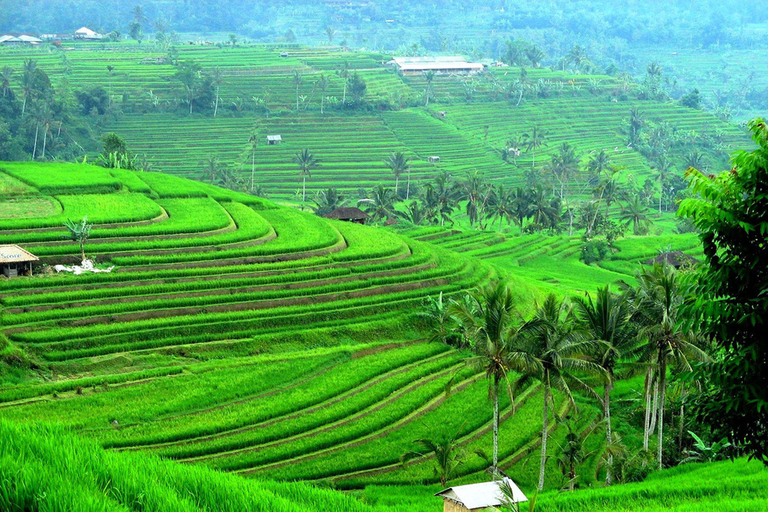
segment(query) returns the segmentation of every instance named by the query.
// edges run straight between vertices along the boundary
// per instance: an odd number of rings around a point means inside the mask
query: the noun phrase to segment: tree
[[[532,151],[533,156],[532,163],[532,168],[535,168],[535,162],[536,150],[541,147],[547,145],[545,141],[546,139],[546,133],[540,129],[538,125],[534,125],[530,131],[530,132],[523,134],[523,140],[524,140],[528,151]]]
[[[403,212],[399,211],[395,211],[396,214],[417,226],[425,224],[430,219],[431,213],[428,209],[423,207],[419,201],[411,201],[406,207],[406,211]]]
[[[603,400],[604,419],[606,424],[606,438],[608,446],[613,444],[612,434],[610,405],[612,392],[615,380],[615,372],[617,364],[629,354],[635,345],[635,337],[631,329],[630,320],[631,313],[625,297],[611,293],[609,286],[599,288],[594,302],[590,294],[575,299],[575,308],[578,321],[588,338],[598,343],[593,360],[602,367],[605,377]],[[612,481],[611,469],[613,462],[612,457],[609,453],[606,476],[606,485],[610,485]]]
[[[480,229],[484,228],[483,223],[483,219],[486,207],[493,191],[492,186],[483,179],[483,178],[476,170],[473,174],[468,174],[466,179],[462,184],[464,196],[467,202],[466,209],[466,214],[468,215],[471,227],[474,227],[475,223],[480,223]]]
[[[13,74],[13,69],[9,66],[4,66],[0,75],[0,89],[2,87],[3,97],[6,97],[9,91],[11,91],[10,86]]]
[[[88,222],[87,216],[84,216],[80,222],[74,222],[68,218],[64,225],[67,229],[67,238],[77,243],[78,243],[81,253],[81,261],[85,261],[86,258],[84,249],[86,241],[89,237],[93,224]]]
[[[426,82],[425,95],[425,106],[429,105],[430,98],[432,97],[433,85],[435,74],[432,70],[424,72],[424,77]]]
[[[602,342],[589,339],[579,332],[569,303],[565,300],[558,300],[553,294],[549,294],[542,305],[538,306],[532,319],[521,327],[516,349],[522,354],[515,358],[516,365],[513,369],[522,375],[512,389],[517,389],[534,381],[541,382],[544,389],[540,463],[538,489],[542,490],[544,486],[547,455],[548,421],[550,406],[556,414],[552,389],[558,389],[570,403],[575,406],[573,391],[579,390],[600,400],[590,385],[582,379],[581,375],[590,374],[604,376],[605,372],[599,365],[586,359],[585,355],[596,351]]]
[[[670,366],[683,371],[692,371],[690,361],[708,361],[708,355],[696,345],[699,339],[695,329],[687,329],[683,327],[680,309],[686,291],[682,288],[678,272],[674,267],[664,264],[640,271],[637,275],[638,287],[630,291],[628,298],[632,304],[634,320],[641,326],[638,332],[639,346],[636,351],[638,360],[654,369],[657,375],[658,395],[655,418],[658,429],[657,457],[659,469],[663,469],[663,434],[664,412],[668,371]]]
[[[454,436],[441,438],[436,441],[428,439],[417,439],[412,442],[420,447],[417,450],[411,451],[402,455],[400,459],[403,464],[412,459],[429,456],[433,456],[435,462],[434,473],[439,478],[441,486],[444,488],[455,473],[456,469],[464,463],[465,453],[457,441],[455,434]]]
[[[218,110],[220,97],[220,86],[224,83],[220,68],[217,66],[215,66],[211,78],[211,83],[215,88],[214,118],[216,118]]]
[[[255,155],[258,144],[259,139],[259,135],[257,132],[253,132],[249,137],[248,142],[249,143],[252,155],[251,183],[249,184],[252,192],[254,188],[255,178]]]
[[[410,189],[410,167],[409,160],[403,152],[393,152],[384,161],[385,165],[390,169],[396,178],[395,187],[395,194],[398,194],[399,188],[399,178],[404,172],[408,172],[408,184],[406,196],[406,200],[409,199]]]
[[[215,156],[211,155],[205,159],[204,166],[205,174],[211,184],[215,184],[220,179],[221,169],[221,164],[219,158]]]
[[[696,375],[707,380],[703,390],[695,404],[695,412],[698,419],[714,427],[715,435],[728,438],[732,443],[742,446],[755,457],[768,465],[768,345],[765,341],[768,300],[764,291],[768,288],[768,252],[765,247],[768,230],[768,196],[765,191],[768,175],[768,127],[761,118],[749,122],[749,127],[758,148],[753,151],[736,153],[731,171],[711,177],[694,170],[688,172],[689,186],[696,196],[683,201],[678,214],[692,220],[700,232],[706,263],[698,268],[694,285],[684,310],[686,325],[695,325],[714,340],[718,355],[714,361],[699,368]]]
[[[299,107],[299,87],[304,83],[303,77],[298,71],[294,71],[293,76],[293,84],[295,88],[296,94],[296,110],[298,113]]]
[[[587,165],[587,169],[592,179],[599,179],[603,172],[614,170],[610,161],[610,157],[603,148],[599,152],[590,157]]]
[[[324,75],[325,74],[320,74],[316,82],[316,87],[320,90],[321,96],[321,115],[324,114],[324,105],[326,96],[326,92],[329,85],[329,78]]]
[[[460,191],[458,186],[451,180],[451,176],[446,172],[444,172],[435,178],[434,183],[427,186],[424,199],[427,208],[434,210],[439,220],[440,226],[444,226],[446,221],[453,224],[451,216],[458,203],[460,196]]]
[[[297,164],[299,168],[302,181],[302,202],[306,202],[306,181],[307,177],[311,177],[311,171],[320,166],[320,161],[316,159],[312,153],[307,149],[303,149],[302,151],[296,153],[292,161]]]
[[[643,204],[639,194],[634,194],[622,209],[620,219],[627,226],[632,225],[634,235],[643,235],[648,233],[651,222],[647,214],[649,209]]]
[[[566,62],[571,64],[574,68],[578,69],[587,58],[584,48],[578,45],[571,48],[565,58]]]
[[[394,205],[397,199],[396,194],[391,190],[380,185],[372,190],[371,197],[358,200],[358,204],[364,206],[364,211],[370,216],[372,221],[376,222],[396,216]]]
[[[547,57],[542,50],[535,45],[532,45],[525,50],[525,55],[528,60],[533,68],[538,68],[541,66],[541,62]]]
[[[418,315],[426,325],[428,334],[427,342],[438,342],[446,344],[450,344],[455,338],[456,322],[450,311],[452,303],[445,300],[441,291],[436,298],[431,296],[426,297],[422,308],[418,313]]]
[[[338,68],[336,71],[337,76],[341,77],[343,84],[343,89],[342,106],[346,105],[346,99],[347,91],[349,76],[349,71],[350,67],[349,62],[345,60]]]
[[[514,366],[521,366],[528,360],[516,353],[513,343],[516,331],[513,325],[514,299],[508,286],[502,282],[496,282],[488,285],[478,291],[468,294],[465,301],[454,302],[451,311],[474,354],[466,361],[468,365],[483,369],[489,382],[489,395],[493,404],[493,447],[492,470],[495,475],[498,469],[499,394],[502,383],[506,387],[512,401],[512,391],[509,378]],[[525,361],[516,361],[521,356]]]
[[[361,106],[364,100],[367,90],[367,85],[363,78],[356,73],[351,75],[348,81],[348,89],[351,96],[353,105],[357,107]]]
[[[340,194],[337,189],[332,187],[324,191],[319,191],[313,200],[316,206],[313,209],[315,213],[320,216],[324,216],[338,208],[345,206],[348,202],[344,196],[345,195]]]
[[[517,224],[520,230],[520,236],[523,232],[523,223],[530,215],[530,210],[531,198],[529,192],[520,187],[517,187],[510,197],[512,216],[513,221]]]
[[[333,39],[336,34],[337,33],[335,29],[329,25],[330,26],[326,26],[325,31],[327,37],[330,45],[333,43]]]
[[[630,116],[628,120],[628,144],[632,146],[636,146],[640,140],[640,133],[645,125],[644,112],[639,110],[637,107],[633,107],[630,111]]]

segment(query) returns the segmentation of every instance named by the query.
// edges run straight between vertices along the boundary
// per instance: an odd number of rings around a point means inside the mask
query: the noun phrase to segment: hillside
[[[540,175],[563,142],[571,143],[583,165],[603,149],[624,180],[640,185],[657,179],[656,163],[643,148],[627,143],[627,125],[633,108],[641,114],[645,137],[653,138],[656,129],[672,142],[666,158],[679,175],[688,165],[688,155],[695,151],[702,155],[699,165],[714,169],[726,167],[728,152],[751,144],[742,130],[704,111],[669,102],[637,98],[636,85],[614,76],[535,67],[492,67],[479,76],[437,75],[428,83],[424,76],[402,77],[384,64],[392,56],[380,53],[293,45],[179,46],[166,53],[161,47],[123,43],[91,45],[64,43],[61,48],[0,48],[0,67],[6,66],[17,76],[22,75],[25,58],[33,60],[61,96],[83,95],[81,118],[92,128],[79,130],[64,123],[64,134],[52,130],[51,157],[56,157],[56,145],[76,143],[98,153],[94,138],[112,130],[125,138],[132,152],[145,156],[155,170],[206,181],[222,182],[223,168],[235,169],[242,187],[250,187],[251,178],[276,200],[300,200],[301,179],[293,159],[296,152],[308,148],[321,163],[308,180],[309,194],[332,187],[351,193],[381,184],[392,188],[395,178],[382,162],[391,152],[402,152],[412,160],[410,175],[417,187],[444,170],[459,178],[474,170],[500,185],[521,186],[533,166]],[[502,160],[502,149],[536,127],[545,135],[544,145],[532,151],[520,146],[524,153],[512,162]],[[189,101],[184,82],[189,72],[201,73],[193,87],[206,91]],[[283,143],[275,146],[266,145],[266,135],[282,135]],[[23,92],[12,84],[11,88],[20,99]],[[440,163],[428,163],[431,156],[440,156]]]
[[[443,504],[431,494],[438,488],[416,487],[371,487],[353,496],[300,483],[282,483],[247,480],[198,467],[184,466],[143,454],[106,452],[92,443],[55,428],[39,426],[22,426],[2,421],[0,425],[0,507],[4,510],[76,510],[80,512],[130,510],[186,511],[210,510],[239,512],[245,510],[261,511],[404,512],[438,512]],[[596,490],[581,490],[574,493],[545,493],[538,497],[536,510],[566,512],[593,511],[651,512],[659,509],[692,512],[716,509],[728,512],[756,512],[764,510],[768,504],[768,474],[759,463],[739,461],[686,465],[654,474],[646,482]]]

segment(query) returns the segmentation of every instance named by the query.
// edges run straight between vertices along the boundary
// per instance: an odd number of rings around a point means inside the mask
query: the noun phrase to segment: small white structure
[[[75,39],[82,40],[101,40],[104,36],[86,27],[82,27],[75,31]]]
[[[506,478],[496,481],[452,487],[436,493],[435,496],[442,497],[444,501],[444,512],[476,512],[489,510],[493,507],[498,507],[506,503],[518,504],[529,500],[511,479]],[[512,500],[506,500],[500,486],[507,486],[511,490]]]
[[[36,37],[28,35],[21,35],[17,36],[9,35],[0,36],[0,44],[18,45],[25,44],[29,44],[34,45],[39,44],[44,41]]]
[[[485,67],[482,63],[474,62],[468,62],[465,58],[458,56],[439,56],[435,57],[395,57],[386,64],[395,67],[402,75],[418,75],[428,71],[431,71],[437,74],[475,74],[483,71]]]
[[[282,138],[281,135],[268,135],[267,138],[267,144],[270,145],[278,145],[282,142]]]
[[[438,156],[429,156],[428,158],[428,162],[431,163],[439,163],[440,161],[440,157]]]
[[[16,245],[0,245],[0,273],[9,278],[17,277],[19,275],[31,275],[32,271],[32,263],[40,260],[36,256]]]

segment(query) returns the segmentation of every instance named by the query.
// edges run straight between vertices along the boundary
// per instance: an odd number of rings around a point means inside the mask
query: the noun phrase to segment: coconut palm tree
[[[298,71],[294,71],[293,76],[293,84],[295,88],[296,92],[296,110],[298,113],[299,107],[299,87],[303,84],[304,80],[302,75]]]
[[[211,184],[215,184],[220,178],[221,168],[220,160],[215,156],[210,155],[205,159],[204,165],[205,173],[208,179]]]
[[[410,166],[408,156],[407,158],[403,152],[392,152],[384,161],[385,165],[390,169],[396,178],[395,187],[395,194],[398,194],[399,190],[399,178],[404,172],[408,172],[408,183],[406,196],[406,200],[409,199],[410,185]]]
[[[220,86],[224,83],[220,68],[217,66],[215,66],[210,78],[211,80],[211,85],[215,87],[214,117],[216,119],[218,110],[220,98]]]
[[[705,361],[710,358],[698,345],[699,341],[695,332],[689,329],[684,329],[681,324],[680,308],[685,293],[677,271],[674,267],[664,264],[645,269],[637,273],[638,287],[628,290],[628,299],[632,306],[634,319],[641,327],[638,333],[638,340],[640,344],[635,352],[638,361],[654,369],[658,380],[658,398],[656,402],[656,425],[658,429],[657,457],[659,468],[663,468],[663,437],[664,409],[666,396],[667,376],[670,366],[683,371],[691,371],[691,361]]]
[[[425,106],[429,106],[429,101],[432,96],[434,77],[435,79],[435,72],[431,71],[424,72],[424,77],[426,81],[425,98]]]
[[[639,195],[635,193],[622,209],[620,219],[627,226],[632,225],[634,235],[641,235],[647,233],[651,222],[647,214],[649,209],[643,203]]]
[[[350,66],[348,61],[344,61],[339,67],[336,72],[337,76],[341,77],[343,84],[343,89],[342,106],[346,105],[346,96],[349,77],[349,72]]]
[[[468,294],[463,301],[454,302],[450,310],[467,342],[474,354],[466,361],[468,365],[483,369],[489,384],[489,395],[493,405],[493,446],[492,471],[496,475],[498,464],[499,398],[500,386],[504,384],[512,401],[512,389],[510,385],[510,377],[513,367],[526,366],[537,367],[537,363],[524,354],[517,353],[513,343],[517,331],[513,324],[514,302],[511,290],[504,282],[492,283],[477,291]]]
[[[433,456],[435,461],[434,473],[439,479],[442,487],[446,486],[448,481],[452,478],[459,466],[463,464],[465,457],[465,452],[457,440],[457,434],[449,437],[443,437],[435,441],[430,439],[417,439],[412,442],[420,447],[416,450],[405,453],[401,456],[400,461],[404,464],[410,460],[427,456]]]
[[[411,223],[418,226],[420,225],[424,225],[433,214],[418,201],[411,201],[406,207],[406,212],[395,210],[395,214],[405,219]]]
[[[597,352],[592,357],[603,369],[605,373],[605,382],[603,398],[604,418],[606,425],[606,438],[608,446],[613,445],[611,424],[610,399],[615,380],[616,367],[621,360],[627,356],[636,345],[635,337],[630,324],[631,311],[625,296],[611,293],[609,286],[598,289],[595,301],[589,293],[584,297],[575,297],[575,310],[578,321],[588,338],[598,342]],[[612,481],[611,467],[613,463],[612,457],[609,453],[606,475],[606,485],[610,485]]]
[[[23,96],[24,97],[21,116],[23,117],[25,113],[28,101],[33,95],[35,88],[35,84],[37,73],[37,62],[31,59],[24,59],[23,70],[21,80]]]
[[[321,96],[321,115],[324,114],[324,105],[326,94],[326,92],[330,82],[328,77],[321,73],[316,82],[316,87],[320,90]]]
[[[524,133],[522,137],[525,142],[528,151],[532,151],[533,158],[532,161],[532,168],[535,167],[536,150],[541,147],[546,146],[546,133],[540,129],[538,125],[534,125],[529,133]]]
[[[544,52],[535,45],[532,45],[525,50],[525,55],[528,60],[533,68],[539,68],[541,65],[541,61],[547,57]]]
[[[332,187],[324,191],[319,191],[313,200],[316,206],[312,208],[316,214],[322,216],[327,214],[341,207],[345,207],[348,202],[344,195],[339,193],[337,189]]]
[[[531,202],[530,193],[521,187],[517,187],[511,194],[510,200],[511,204],[512,216],[513,221],[516,223],[520,230],[520,236],[523,232],[523,224],[526,219],[530,217],[530,206]]]
[[[371,218],[373,222],[376,222],[385,219],[391,218],[396,216],[394,207],[397,197],[392,190],[380,185],[372,190],[370,198],[366,198],[358,200],[358,205],[363,206],[364,210]]]
[[[614,170],[610,162],[610,157],[603,148],[598,153],[594,154],[589,160],[587,166],[587,170],[589,173],[591,178],[595,179],[599,179],[603,172]]]
[[[2,88],[3,93],[3,97],[6,97],[7,93],[11,90],[10,86],[13,74],[13,69],[9,66],[4,66],[2,70],[2,74],[0,74],[0,88]]]
[[[548,425],[550,407],[556,413],[552,390],[559,390],[571,406],[575,406],[573,391],[577,390],[593,396],[599,401],[599,397],[588,383],[579,376],[586,374],[604,375],[605,371],[597,364],[587,359],[585,355],[595,352],[603,342],[590,339],[580,332],[569,303],[565,300],[558,299],[551,293],[537,309],[532,319],[521,327],[514,349],[516,353],[513,369],[521,375],[514,385],[513,391],[535,381],[541,382],[543,386],[543,412],[541,440],[541,452],[538,489],[542,490],[544,486],[547,455]]]
[[[484,229],[482,221],[486,206],[491,196],[493,189],[491,185],[490,186],[476,170],[473,174],[468,174],[467,178],[462,184],[464,196],[467,202],[466,209],[466,214],[468,215],[471,228],[475,223],[480,222],[480,229]]]
[[[259,134],[254,131],[249,137],[248,142],[251,150],[252,156],[252,168],[251,173],[250,188],[252,192],[254,188],[255,172],[255,155],[258,144]]]
[[[306,181],[307,177],[311,177],[311,171],[320,166],[320,161],[316,159],[312,153],[307,149],[304,149],[294,155],[293,162],[298,165],[300,172],[300,177],[302,180],[302,202],[306,202]]]

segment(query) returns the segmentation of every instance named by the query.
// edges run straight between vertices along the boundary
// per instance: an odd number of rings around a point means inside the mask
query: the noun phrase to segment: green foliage
[[[765,342],[765,320],[768,316],[768,300],[765,295],[768,278],[768,252],[765,247],[768,234],[768,194],[764,186],[768,181],[768,128],[763,120],[757,119],[749,124],[758,148],[751,152],[736,153],[731,170],[712,178],[694,170],[689,172],[691,187],[697,197],[686,200],[681,207],[680,214],[691,219],[700,232],[706,260],[699,270],[685,311],[689,325],[699,325],[702,331],[713,338],[719,350],[715,361],[699,369],[698,376],[708,379],[697,405],[697,416],[713,428],[716,436],[726,436],[733,442],[743,446],[756,457],[768,463],[768,432],[764,427],[768,421],[768,349]]]

